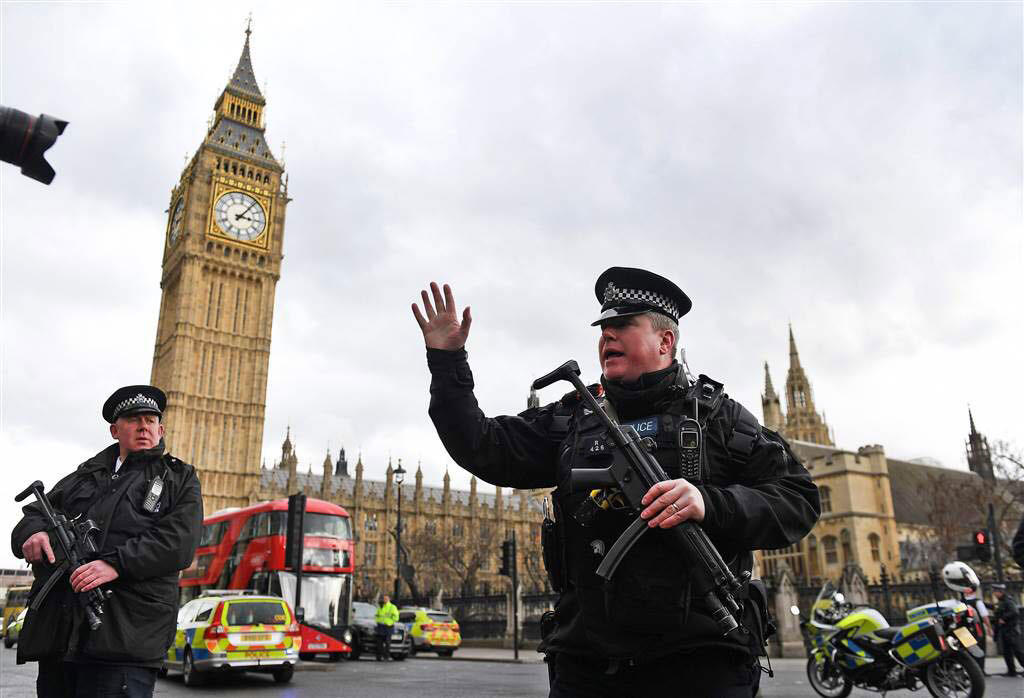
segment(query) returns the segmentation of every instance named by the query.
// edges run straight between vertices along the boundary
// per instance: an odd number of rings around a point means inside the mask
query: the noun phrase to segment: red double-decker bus
[[[210,589],[252,589],[258,593],[282,596],[294,608],[296,574],[285,570],[285,539],[288,499],[278,499],[243,508],[222,510],[205,518],[202,537],[193,564],[182,573],[179,585],[181,605]],[[350,625],[354,547],[349,515],[342,507],[319,499],[308,498],[304,520],[304,555],[301,602],[304,615],[301,623],[303,656],[325,653],[335,660],[351,653],[352,632]]]

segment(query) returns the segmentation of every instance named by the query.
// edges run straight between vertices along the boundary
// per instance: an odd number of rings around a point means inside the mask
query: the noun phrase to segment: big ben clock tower
[[[171,452],[198,467],[206,513],[230,506],[245,506],[256,492],[263,432],[268,366],[276,284],[280,275],[287,190],[282,168],[265,141],[263,111],[266,103],[252,72],[248,27],[244,47],[233,76],[214,105],[215,113],[205,139],[186,166],[171,194],[161,277],[162,293],[151,380],[168,394],[165,438]]]

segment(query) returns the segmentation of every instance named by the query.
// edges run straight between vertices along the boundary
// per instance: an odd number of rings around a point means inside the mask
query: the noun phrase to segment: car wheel
[[[292,679],[294,672],[294,667],[290,664],[286,664],[274,670],[272,675],[276,683],[288,683]]]
[[[344,655],[339,652],[332,652],[327,655],[328,659],[328,662],[333,663],[340,662]]]
[[[406,658],[406,654],[393,653],[391,656],[392,660],[397,661],[402,661]]]
[[[202,673],[196,669],[190,647],[186,648],[183,663],[183,683],[190,688],[202,685],[205,679]]]
[[[315,653],[305,652],[299,652],[299,658],[304,661],[313,661],[316,655]]]
[[[9,649],[13,647],[15,643],[9,636],[5,636],[4,638],[4,642],[3,643],[5,648]]]
[[[446,649],[441,649],[437,650],[438,656],[443,657],[452,657],[454,653],[454,649],[450,648]]]

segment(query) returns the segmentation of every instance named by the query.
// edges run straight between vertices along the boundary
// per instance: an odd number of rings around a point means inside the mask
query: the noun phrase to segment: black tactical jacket
[[[163,441],[155,448],[130,454],[114,477],[111,472],[119,451],[116,442],[79,466],[77,470],[57,483],[47,494],[53,506],[70,518],[80,514],[100,527],[97,543],[101,558],[116,568],[120,577],[104,586],[110,590],[100,628],[92,632],[84,621],[84,611],[66,576],[49,593],[36,613],[30,609],[18,648],[19,662],[64,656],[73,661],[158,666],[172,641],[176,626],[178,572],[191,564],[200,536],[203,514],[200,486],[194,467],[166,454]],[[33,534],[47,529],[49,525],[36,502],[23,507],[24,516],[12,532],[12,550],[17,557],[22,557],[22,544]],[[154,477],[163,477],[163,489],[154,512],[145,511],[143,503]],[[29,598],[34,597],[54,568],[46,562],[34,564],[35,581]],[[49,534],[58,565],[63,557],[55,536]]]
[[[1001,600],[999,600],[993,612],[997,625],[997,633],[1017,634],[1019,632],[1020,612],[1018,606],[1010,593],[1006,593]]]
[[[563,531],[568,584],[556,608],[557,631],[544,645],[549,651],[624,658],[661,656],[700,647],[720,645],[750,653],[759,649],[723,640],[713,621],[703,613],[699,600],[687,599],[687,569],[656,535],[646,534],[626,557],[613,579],[610,597],[594,572],[600,560],[592,551],[594,538],[609,547],[630,521],[625,514],[604,511],[590,528],[579,527],[572,516],[587,493],[569,494],[567,480],[573,467],[596,467],[588,460],[590,440],[600,435],[600,426],[587,420],[586,411],[564,403],[572,397],[513,416],[485,417],[472,393],[474,384],[465,351],[428,350],[428,364],[432,373],[430,415],[447,450],[457,463],[490,484],[520,488],[555,487],[556,511]],[[736,572],[753,550],[787,547],[807,534],[819,517],[820,506],[817,488],[802,465],[790,456],[778,437],[771,439],[740,404],[726,398],[705,429],[709,471],[698,486],[707,508],[702,527]],[[651,417],[672,431],[680,403],[657,389],[628,402],[608,395],[623,421]],[[679,477],[676,451],[659,437],[656,456],[670,477]],[[740,455],[729,448],[730,436],[741,419],[754,428]]]

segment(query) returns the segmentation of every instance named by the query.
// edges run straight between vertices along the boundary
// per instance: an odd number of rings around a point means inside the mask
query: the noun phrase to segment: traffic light
[[[504,541],[501,546],[502,556],[501,568],[499,570],[500,575],[511,577],[515,566],[514,555],[514,542],[510,539]]]
[[[992,555],[989,531],[985,529],[979,529],[973,533],[973,550],[975,559],[985,562],[989,561]]]

